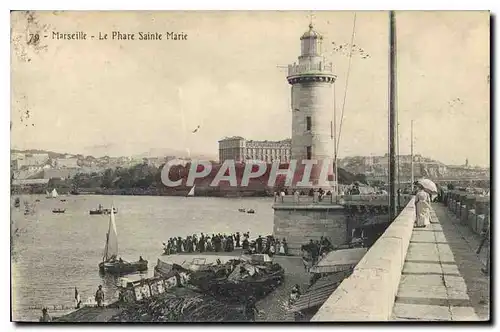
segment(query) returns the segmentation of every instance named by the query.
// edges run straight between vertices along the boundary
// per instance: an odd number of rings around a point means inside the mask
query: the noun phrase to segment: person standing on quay
[[[104,293],[102,289],[102,285],[99,285],[95,295],[95,300],[97,304],[98,307],[103,307],[104,299]]]
[[[255,249],[257,249],[257,253],[262,253],[262,249],[263,241],[262,237],[259,235],[256,241],[257,248]]]
[[[423,186],[419,183],[417,183],[418,191],[415,198],[416,214],[416,225],[414,226],[421,228],[425,227],[430,224],[430,208],[431,210],[430,202],[431,202],[429,194],[425,191]]]
[[[236,239],[236,244],[235,246],[239,248],[240,246],[240,233],[238,232],[236,232],[235,241]]]
[[[50,322],[52,321],[51,317],[48,313],[48,310],[45,308],[43,308],[42,311],[42,315],[39,320],[41,322]]]

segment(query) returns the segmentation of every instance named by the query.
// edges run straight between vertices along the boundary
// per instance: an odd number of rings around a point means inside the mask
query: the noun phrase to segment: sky
[[[148,151],[165,152],[170,150],[217,155],[219,139],[236,135],[255,140],[278,140],[291,137],[290,87],[286,79],[286,70],[280,67],[297,61],[300,50],[300,37],[308,28],[311,18],[316,30],[324,36],[323,47],[327,60],[332,62],[337,79],[336,87],[337,109],[340,117],[344,95],[347,90],[338,157],[361,155],[382,155],[388,152],[388,119],[389,21],[387,12],[314,11],[239,12],[35,12],[33,20],[22,12],[11,13],[12,42],[11,53],[11,147],[23,149],[44,149],[61,152],[116,156],[140,154]],[[449,164],[463,164],[467,157],[471,165],[490,165],[489,51],[489,12],[396,12],[397,46],[397,102],[401,154],[410,154],[410,125],[414,119],[414,152]],[[186,41],[97,40],[98,35],[113,31],[125,33],[152,32],[181,32],[189,35]],[[355,18],[354,43],[365,50],[371,57],[353,56],[346,86],[349,58],[333,50],[332,41],[337,44],[350,43]],[[78,31],[97,36],[94,40],[52,40],[52,32],[71,33]],[[30,33],[43,36],[37,44],[27,43]]]

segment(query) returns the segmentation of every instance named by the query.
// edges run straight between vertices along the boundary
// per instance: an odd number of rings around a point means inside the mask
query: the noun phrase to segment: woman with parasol
[[[435,184],[431,181],[427,179],[423,179],[414,182],[418,189],[415,199],[416,213],[416,221],[415,226],[420,228],[421,227],[425,227],[430,224],[431,198],[431,194],[437,193],[437,188]]]

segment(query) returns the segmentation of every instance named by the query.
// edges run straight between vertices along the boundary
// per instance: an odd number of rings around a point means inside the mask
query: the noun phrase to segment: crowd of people
[[[301,196],[307,196],[316,197],[320,201],[326,197],[324,196],[330,196],[334,194],[330,190],[326,191],[322,188],[316,189],[316,190],[312,188],[308,191],[300,190],[284,189],[274,193],[275,202],[281,199],[283,201],[285,196],[294,195],[297,199]],[[361,187],[359,182],[356,182],[351,185],[344,185],[340,186],[337,194],[341,196],[346,195],[358,195],[362,194]],[[368,191],[366,193],[388,194],[385,190],[380,190],[377,192],[372,187],[366,187]]]
[[[264,238],[259,235],[258,238],[250,243],[248,248],[243,247],[244,250],[250,253],[255,254],[268,254],[269,256],[278,255],[288,255],[288,243],[284,237],[280,242],[280,240],[271,235],[269,235]]]
[[[332,250],[333,250],[333,246],[327,238],[322,236],[318,242],[318,240],[314,241],[311,238],[310,242],[305,245],[302,245],[301,249],[306,257],[304,257],[306,261],[311,261],[312,265],[314,265],[318,262],[319,258],[323,256]]]
[[[241,247],[245,241],[248,242],[249,233],[244,233],[242,237],[238,231],[237,233],[228,235],[219,233],[210,235],[202,233],[199,237],[196,234],[190,235],[185,238],[180,237],[173,237],[168,240],[167,243],[163,243],[164,249],[164,253],[168,255],[170,254],[200,252],[200,253],[207,252],[229,252],[234,251],[234,248]]]
[[[163,243],[164,254],[168,255],[180,253],[209,252],[233,252],[236,248],[241,249],[246,253],[257,254],[263,254],[276,255],[274,254],[288,255],[288,245],[284,237],[281,241],[275,238],[271,235],[264,237],[260,235],[254,240],[250,240],[250,233],[246,232],[241,235],[239,231],[229,235],[220,233],[211,235],[202,233],[198,237],[195,233],[184,238],[180,237],[171,237],[168,241]]]
[[[294,190],[296,191],[291,190],[283,189],[285,190],[275,192],[274,196],[275,198],[275,203],[280,197],[283,202],[284,197],[288,195],[293,195],[296,197],[298,197],[306,195],[306,192],[302,190]],[[307,193],[307,195],[313,197],[318,196],[318,199],[321,200],[326,196],[328,196],[332,195],[332,191],[325,191],[321,188],[315,191],[312,187]]]

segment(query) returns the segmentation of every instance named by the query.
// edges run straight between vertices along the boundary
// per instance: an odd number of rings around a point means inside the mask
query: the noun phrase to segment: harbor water
[[[143,275],[128,275],[129,280],[152,276],[158,258],[162,258],[162,243],[171,237],[199,234],[250,232],[250,238],[271,234],[273,229],[273,198],[232,198],[136,196],[103,196],[89,195],[67,196],[49,199],[39,195],[21,195],[21,207],[15,209],[13,196],[11,204],[12,263],[11,267],[12,285],[12,320],[17,321],[28,321],[39,320],[41,306],[48,306],[49,312],[57,317],[58,311],[50,311],[53,306],[71,307],[75,305],[74,299],[76,286],[83,302],[93,297],[98,285],[103,285],[107,303],[117,299],[117,288],[118,278],[99,275],[98,264],[102,259],[109,219],[107,215],[89,215],[89,210],[97,208],[100,203],[105,209],[114,206],[118,211],[116,217],[119,251],[119,256],[128,261],[138,260],[140,256],[149,261],[149,271]],[[24,202],[32,206],[33,214],[24,215]],[[239,208],[254,209],[256,213],[250,214],[239,212]],[[51,213],[56,208],[66,209],[65,213]]]

